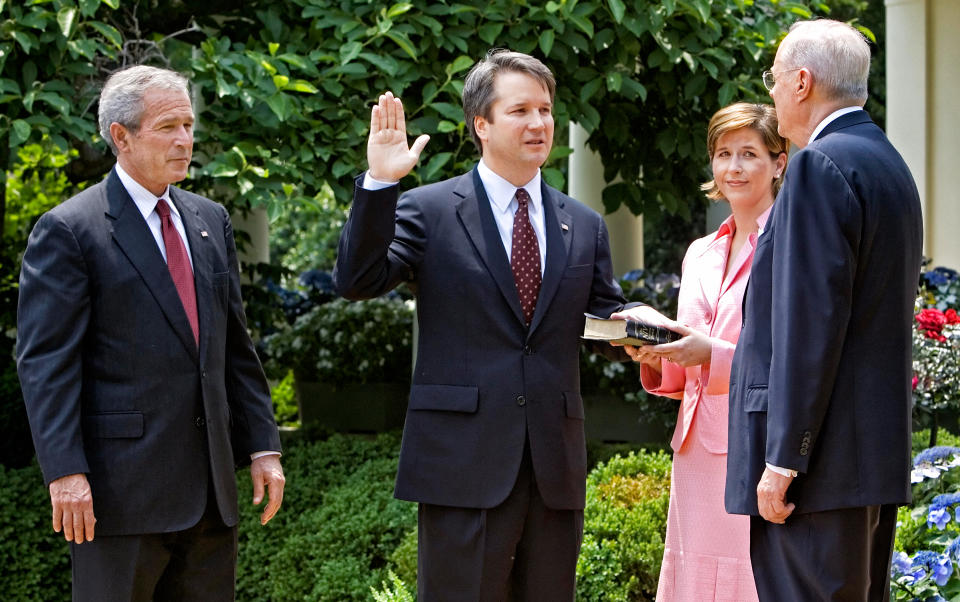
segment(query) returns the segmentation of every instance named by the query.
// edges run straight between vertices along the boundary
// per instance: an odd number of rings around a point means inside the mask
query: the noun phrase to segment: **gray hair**
[[[556,84],[552,72],[539,60],[529,55],[504,49],[495,48],[488,51],[485,57],[475,64],[466,77],[462,93],[463,105],[466,126],[478,150],[482,153],[482,146],[474,126],[475,117],[480,116],[489,121],[491,120],[490,109],[495,100],[494,84],[496,76],[500,71],[517,72],[531,76],[542,84],[549,91],[551,102],[554,100]]]
[[[870,63],[870,49],[864,35],[848,24],[833,20],[820,19],[798,22],[791,26],[782,58],[785,68],[806,68],[812,73],[815,82],[822,87],[826,96],[832,100],[863,104],[867,99],[867,86]]]
[[[189,85],[187,79],[174,71],[143,65],[137,65],[113,73],[106,82],[100,95],[98,117],[100,134],[116,156],[118,150],[110,132],[111,123],[118,123],[135,133],[139,130],[144,109],[143,98],[148,89],[157,89],[181,91],[189,96]]]

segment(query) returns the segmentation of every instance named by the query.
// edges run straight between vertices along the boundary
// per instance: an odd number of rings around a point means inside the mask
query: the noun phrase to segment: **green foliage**
[[[268,206],[273,218],[293,204],[312,204],[326,184],[344,204],[351,196],[351,177],[363,169],[369,105],[382,90],[391,89],[405,100],[411,134],[430,133],[428,152],[405,186],[435,181],[466,170],[477,159],[459,108],[463,77],[474,61],[494,45],[542,56],[556,74],[559,85],[554,114],[560,131],[572,120],[584,126],[591,135],[589,145],[602,154],[607,181],[621,180],[607,188],[604,198],[609,210],[625,203],[635,212],[689,214],[688,204],[702,202],[697,186],[705,174],[705,126],[712,112],[733,100],[765,98],[758,74],[771,63],[773,46],[790,21],[814,14],[802,3],[685,0],[665,2],[566,2],[529,5],[506,0],[433,3],[422,0],[392,6],[328,0],[294,0],[284,3],[253,1],[244,8],[245,20],[208,29],[197,53],[175,49],[182,42],[169,42],[168,53],[190,72],[204,101],[197,147],[207,159],[200,174],[205,186],[219,182],[238,192],[239,202]],[[547,181],[563,186],[562,163],[552,163],[544,171]],[[559,147],[554,158],[568,153]]]
[[[70,600],[70,563],[69,548],[62,535],[53,532],[50,521],[50,504],[39,468],[35,463],[24,468],[13,470],[0,465],[0,481],[9,500],[16,500],[0,507],[0,542],[0,591],[4,600]]]
[[[292,370],[289,370],[282,380],[271,389],[271,396],[273,403],[275,417],[278,425],[284,426],[299,425],[298,418],[299,414],[294,383],[294,374]]]
[[[414,602],[414,596],[407,587],[403,580],[398,577],[393,571],[388,571],[388,576],[390,580],[389,584],[385,581],[381,583],[381,590],[371,589],[372,596],[375,602]]]
[[[587,479],[587,497],[584,520],[584,537],[577,565],[577,600],[611,602],[612,601],[654,600],[663,553],[669,497],[671,461],[665,452],[650,453],[641,451],[624,457],[618,456],[592,470]]]
[[[4,18],[0,38],[0,149],[13,148],[48,137],[61,151],[67,151],[71,141],[89,141],[96,132],[94,102],[98,90],[96,62],[113,60],[121,48],[122,36],[118,30],[104,20],[119,4],[118,0],[79,0],[53,0],[45,2],[0,2],[0,18]],[[2,155],[2,167],[7,168],[6,155]]]
[[[263,528],[258,521],[259,510],[242,499],[237,599],[255,602],[274,600],[368,600],[371,589],[389,577],[385,569],[391,554],[416,523],[416,505],[393,499],[392,494],[400,437],[392,432],[372,439],[355,436],[336,435],[324,441],[294,443],[286,447],[283,460],[287,481],[283,508],[273,521]],[[242,492],[249,492],[249,477],[241,472],[238,483]]]
[[[296,319],[293,325],[266,337],[264,343],[268,357],[267,366],[271,372],[292,368],[307,380],[332,384],[379,382],[408,382],[411,370],[413,304],[398,297],[390,296],[357,302],[337,299],[314,307]]]

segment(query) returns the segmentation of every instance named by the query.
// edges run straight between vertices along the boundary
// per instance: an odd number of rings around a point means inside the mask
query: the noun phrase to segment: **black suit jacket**
[[[744,323],[733,361],[730,390],[729,439],[725,501],[727,512],[758,515],[756,487],[766,463],[799,471],[786,496],[802,512],[910,501],[911,415],[911,325],[921,257],[922,225],[918,192],[906,164],[881,131],[862,110],[840,116],[791,160],[784,183],[764,233],[759,237],[745,302]]]
[[[485,508],[496,506],[506,498],[516,480],[527,436],[538,487],[548,507],[577,510],[584,507],[586,466],[582,400],[579,391],[579,351],[585,311],[604,316],[623,307],[622,293],[613,278],[607,233],[601,215],[545,184],[542,188],[547,250],[541,291],[529,329],[525,327],[511,269],[481,180],[475,169],[467,174],[407,192],[397,201],[397,186],[371,193],[356,183],[353,208],[341,236],[334,280],[341,295],[353,299],[375,297],[406,281],[416,290],[419,331],[417,354],[395,492],[402,499],[446,506]]]
[[[229,526],[237,523],[237,503],[234,462],[255,451],[280,450],[267,383],[245,326],[233,232],[226,209],[207,199],[171,186],[170,195],[183,219],[194,267],[199,323],[199,350],[195,343],[185,312],[154,237],[114,170],[106,179],[42,215],[31,234],[22,264],[18,316],[18,369],[38,458],[46,483],[72,473],[86,473],[91,484],[98,535],[168,532],[193,527],[205,510],[209,483],[213,484],[221,516]]]

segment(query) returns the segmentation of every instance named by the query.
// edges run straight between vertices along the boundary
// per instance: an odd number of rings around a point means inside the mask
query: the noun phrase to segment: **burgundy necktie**
[[[515,214],[513,227],[511,257],[511,267],[520,300],[525,322],[529,325],[532,319],[541,285],[540,254],[538,240],[529,218],[529,207],[530,197],[525,189],[519,188],[514,196],[518,202],[518,208]]]
[[[167,263],[168,268],[184,308],[194,336],[195,342],[199,341],[198,320],[194,275],[184,243],[176,229],[172,220],[169,206],[164,199],[160,197],[155,209],[161,221],[161,231],[166,251]]]

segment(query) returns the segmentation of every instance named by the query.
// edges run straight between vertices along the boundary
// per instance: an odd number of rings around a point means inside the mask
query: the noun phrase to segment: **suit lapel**
[[[573,235],[574,225],[570,215],[563,209],[563,203],[561,199],[555,197],[553,189],[542,183],[542,204],[544,212],[545,235],[547,247],[544,272],[541,287],[530,328],[531,334],[542,320],[558,288],[567,264],[567,259]]]
[[[863,110],[859,110],[844,114],[830,122],[817,136],[816,141],[843,128],[866,123],[873,123],[867,112]]]
[[[211,240],[208,235],[209,227],[202,219],[196,206],[186,195],[181,194],[179,189],[170,186],[170,195],[180,213],[189,244],[192,261],[195,284],[199,327],[199,357],[204,358],[207,345],[211,321],[211,312],[213,307],[211,275],[212,268],[209,245]]]
[[[198,350],[180,298],[152,233],[121,182],[115,171],[111,171],[106,182],[108,208],[107,217],[113,220],[111,231],[115,241],[140,275],[145,285],[157,301],[166,318],[191,355],[196,359]]]
[[[493,277],[506,301],[519,321],[524,321],[518,294],[509,263],[489,201],[477,171],[475,170],[461,178],[454,192],[460,199],[456,206],[457,212],[468,236],[484,264]]]

